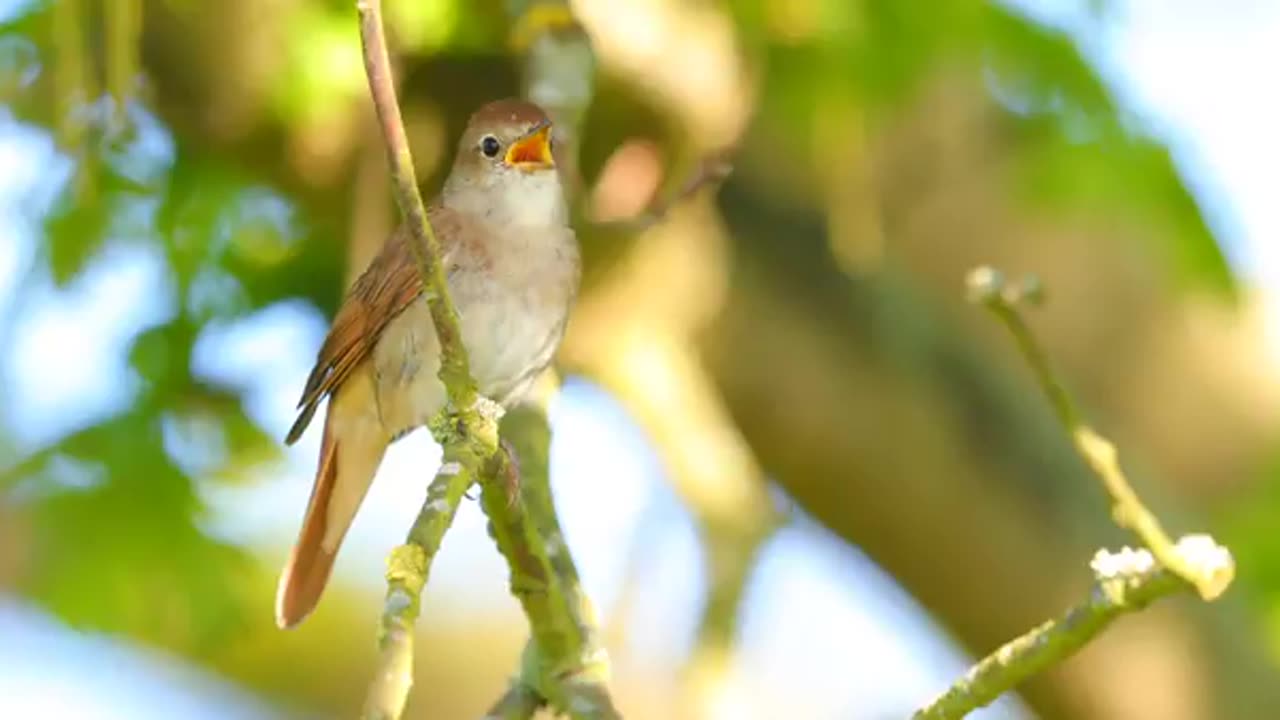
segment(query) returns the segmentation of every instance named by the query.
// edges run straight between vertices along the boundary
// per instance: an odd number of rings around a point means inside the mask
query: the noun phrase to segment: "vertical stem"
[[[55,55],[52,71],[56,121],[56,134],[58,145],[76,158],[73,192],[78,203],[92,203],[95,193],[96,157],[89,147],[86,119],[86,104],[94,97],[93,82],[89,69],[84,28],[84,8],[81,0],[58,0],[52,7],[52,36]]]
[[[388,153],[396,199],[413,239],[409,244],[423,282],[428,304],[441,347],[440,376],[455,409],[462,411],[473,406],[477,397],[475,382],[470,376],[469,360],[461,339],[457,309],[448,291],[446,278],[441,261],[441,245],[430,224],[425,206],[419,193],[409,144],[404,127],[392,77],[379,0],[357,0],[364,64],[373,100]]]
[[[600,645],[589,603],[581,589],[573,562],[559,529],[549,489],[546,458],[550,430],[542,411],[524,407],[513,410],[502,425],[523,459],[517,468],[508,453],[500,453],[482,486],[482,504],[490,522],[491,533],[510,568],[512,593],[519,599],[530,624],[531,640],[526,648],[520,676],[499,706],[514,693],[528,692],[575,720],[604,720],[620,717],[607,691],[608,660]],[[508,489],[518,482],[521,496],[513,503]]]
[[[128,103],[132,95],[132,84],[138,68],[138,49],[141,27],[141,15],[140,0],[112,0],[104,5],[105,22],[107,33],[106,49],[107,53],[106,72],[108,89],[114,102],[112,122],[115,130],[123,129],[127,125]]]
[[[1078,453],[1098,478],[1110,500],[1113,519],[1119,526],[1130,531],[1148,548],[1159,563],[1197,589],[1203,600],[1215,599],[1226,586],[1221,577],[1202,575],[1177,552],[1175,545],[1154,514],[1147,508],[1131,485],[1118,461],[1118,454],[1113,444],[1098,433],[1083,420],[1071,396],[1053,370],[1047,355],[1017,306],[1026,293],[1019,285],[1006,287],[1002,274],[989,267],[980,267],[969,273],[967,283],[971,297],[985,306],[1009,331],[1063,427],[1069,435]]]
[[[441,352],[439,376],[462,432],[456,432],[449,421],[432,427],[443,449],[444,461],[404,545],[395,549],[388,560],[388,590],[381,621],[379,665],[368,695],[363,717],[380,720],[401,717],[412,681],[413,627],[431,559],[451,522],[463,494],[478,476],[482,464],[497,451],[497,420],[482,407],[461,335],[458,313],[451,297],[442,264],[442,247],[432,228],[418,188],[412,158],[393,83],[379,0],[356,0],[366,75],[387,151],[396,198],[411,236],[409,244],[423,285]]]

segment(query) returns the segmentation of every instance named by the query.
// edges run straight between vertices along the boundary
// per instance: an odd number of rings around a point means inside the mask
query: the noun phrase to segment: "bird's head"
[[[453,166],[445,187],[446,201],[461,209],[480,210],[497,220],[533,223],[559,221],[563,210],[563,195],[553,154],[552,125],[546,113],[534,103],[516,99],[504,99],[485,104],[471,116],[459,142]]]

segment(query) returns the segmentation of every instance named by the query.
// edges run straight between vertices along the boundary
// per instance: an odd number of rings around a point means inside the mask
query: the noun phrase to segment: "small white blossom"
[[[1090,564],[1091,568],[1099,579],[1111,579],[1123,576],[1130,576],[1151,572],[1156,566],[1155,558],[1146,549],[1136,550],[1128,547],[1124,547],[1115,553],[1105,549],[1100,549],[1094,556]]]

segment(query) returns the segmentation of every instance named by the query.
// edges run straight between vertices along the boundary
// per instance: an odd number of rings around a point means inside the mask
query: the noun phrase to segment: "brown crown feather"
[[[506,98],[490,102],[482,106],[473,113],[468,123],[470,127],[485,126],[490,126],[509,123],[519,125],[536,125],[549,121],[549,117],[543,109],[536,104],[517,98]]]

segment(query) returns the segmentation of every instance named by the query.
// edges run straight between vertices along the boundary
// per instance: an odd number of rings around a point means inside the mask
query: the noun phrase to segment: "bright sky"
[[[1280,2],[1264,0],[1129,0],[1121,22],[1100,33],[1074,1],[1023,0],[1039,17],[1077,32],[1120,94],[1168,140],[1241,273],[1268,288],[1280,307],[1280,212],[1272,196],[1280,154],[1280,94],[1265,92],[1267,72],[1280,67]],[[742,634],[743,701],[732,718],[769,717],[793,693],[816,699],[811,718],[898,716],[948,682],[963,666],[925,615],[862,556],[804,523],[782,533],[764,554],[750,594]],[[615,605],[633,537],[641,531],[650,547],[642,581],[672,592],[647,595],[626,622],[668,628],[668,633],[643,633],[618,662],[652,669],[670,665],[690,643],[701,585],[693,526],[665,486],[639,431],[606,396],[583,383],[570,383],[555,412],[554,481],[567,532],[589,591],[607,616]],[[126,399],[125,391],[101,378],[126,376],[121,351],[128,327],[142,319],[147,294],[162,289],[159,264],[143,250],[112,254],[65,293],[39,290],[35,312],[21,319],[16,343],[1,361],[9,418],[22,418],[20,439],[33,445],[66,431],[64,409],[107,413]],[[150,653],[70,632],[28,607],[0,603],[0,716],[59,715],[102,719],[156,717],[136,697],[161,690],[203,706],[209,717],[264,718],[267,710],[197,672],[170,672]],[[235,379],[251,389],[251,413],[272,433],[282,437],[309,358],[296,349],[317,346],[324,322],[314,310],[281,304],[234,328],[203,337],[195,359],[200,372]],[[435,465],[439,453],[421,433],[393,447],[336,570],[379,593],[383,552],[401,538],[420,502],[420,479]],[[5,317],[15,281],[24,276],[35,227],[22,219],[49,201],[48,168],[59,164],[47,139],[0,116],[0,318]],[[282,559],[307,496],[317,441],[314,432],[290,452],[288,467],[254,486],[220,490],[209,498],[218,510],[217,531],[237,540],[274,546]],[[514,612],[504,593],[504,569],[485,534],[480,514],[468,506],[438,560],[425,603],[450,611]],[[86,683],[88,663],[102,668],[102,653],[109,653],[115,674],[110,683]],[[1007,704],[976,717],[1019,717],[1015,706]],[[599,467],[609,467],[608,483],[599,482]],[[747,688],[774,694],[748,699]],[[84,351],[61,353],[72,341]]]

